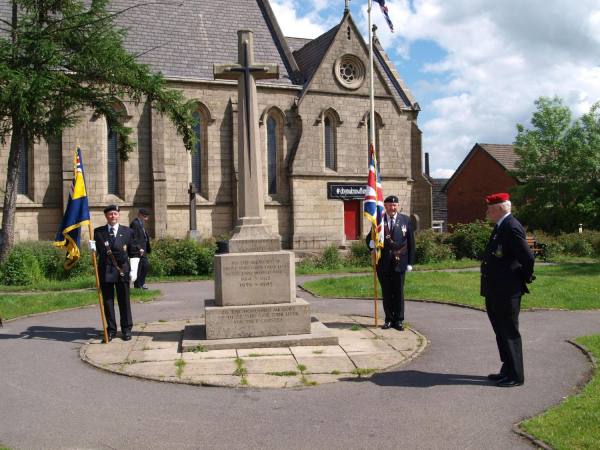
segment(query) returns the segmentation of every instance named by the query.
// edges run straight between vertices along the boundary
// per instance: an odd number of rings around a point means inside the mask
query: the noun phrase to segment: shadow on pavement
[[[433,373],[411,370],[405,370],[401,371],[387,372],[375,374],[371,377],[367,378],[360,378],[354,381],[361,382],[370,382],[380,386],[409,387],[424,388],[436,386],[459,385],[474,385],[496,387],[494,382],[490,381],[487,376],[460,374]]]
[[[99,337],[101,330],[89,327],[83,328],[62,328],[39,326],[28,327],[27,330],[18,334],[5,334],[0,331],[0,340],[9,339],[29,339],[50,340],[66,342],[83,341]]]

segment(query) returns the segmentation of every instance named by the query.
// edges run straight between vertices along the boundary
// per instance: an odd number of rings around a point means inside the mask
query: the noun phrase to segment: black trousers
[[[149,267],[149,263],[147,258],[145,254],[141,258],[138,266],[138,275],[136,280],[134,283],[134,288],[140,288],[145,285],[145,281],[148,271]]]
[[[502,372],[507,374],[509,379],[521,382],[524,382],[524,372],[522,346],[522,340],[520,335],[518,318],[520,310],[521,296],[508,299],[495,299],[486,297],[486,307],[488,316],[495,334],[501,361],[503,361]]]
[[[114,283],[105,282],[100,284],[103,297],[104,309],[107,325],[107,331],[116,335],[117,329],[114,304],[115,290],[116,289],[120,318],[120,326],[122,332],[131,331],[133,324],[130,303],[130,287],[129,283],[118,282]]]
[[[402,322],[404,319],[404,294],[405,272],[396,272],[393,266],[387,271],[377,271],[378,279],[382,289],[383,305],[386,322]]]

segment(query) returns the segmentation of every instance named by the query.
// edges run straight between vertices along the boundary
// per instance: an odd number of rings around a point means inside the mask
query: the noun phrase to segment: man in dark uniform
[[[139,254],[133,231],[129,228],[118,223],[120,212],[118,206],[111,205],[103,210],[108,224],[94,229],[94,240],[89,240],[88,247],[99,255],[98,269],[107,325],[108,340],[111,341],[117,335],[117,329],[114,305],[115,288],[119,308],[122,337],[124,341],[131,340],[131,331],[133,323],[130,305],[130,281],[136,281],[139,262]]]
[[[481,264],[481,295],[485,297],[487,313],[496,337],[500,358],[503,364],[499,373],[489,374],[488,378],[497,381],[498,386],[505,387],[521,386],[524,382],[522,343],[518,320],[522,294],[529,293],[526,284],[533,281],[534,257],[526,240],[526,234],[521,224],[511,213],[511,205],[508,194],[502,193],[486,197],[490,219],[497,224],[492,233]]]
[[[411,271],[415,260],[415,242],[411,220],[408,216],[399,213],[399,201],[397,196],[388,196],[384,202],[386,213],[384,217],[384,229],[385,239],[380,259],[377,265],[377,276],[382,289],[383,304],[385,315],[385,321],[382,329],[394,328],[400,331],[404,330],[403,322],[404,318],[404,291],[405,275],[407,271]],[[368,244],[371,249],[375,248],[375,243],[369,234],[366,239]]]
[[[145,289],[149,289],[145,284],[146,275],[148,271],[149,265],[147,255],[151,253],[150,241],[147,233],[144,224],[148,219],[150,212],[145,209],[139,209],[137,218],[130,224],[130,228],[133,230],[135,239],[138,246],[140,257],[140,262],[137,275],[137,279],[134,283],[134,288]]]

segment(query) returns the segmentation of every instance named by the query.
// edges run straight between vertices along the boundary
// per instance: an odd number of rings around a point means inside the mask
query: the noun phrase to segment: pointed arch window
[[[324,130],[325,136],[324,135],[325,152],[325,167],[332,170],[336,170],[336,143],[335,124],[335,120],[329,115],[327,115],[324,120]]]
[[[29,146],[28,141],[26,136],[23,136],[21,141],[20,150],[19,178],[17,188],[17,194],[28,195],[29,193]]]
[[[198,112],[194,112],[193,115],[197,120],[196,124],[193,128],[194,134],[197,140],[198,140],[195,146],[194,151],[191,155],[191,162],[192,182],[198,194],[202,195],[203,191],[202,186],[202,118]]]
[[[278,138],[277,121],[272,117],[267,118],[267,150],[268,194],[271,195],[275,195],[278,193],[277,174],[278,167],[277,160],[277,142]]]
[[[108,194],[119,195],[119,162],[118,151],[119,149],[118,144],[119,138],[117,132],[111,130],[111,126],[107,124],[107,131],[108,135],[107,142],[107,170],[108,190]]]

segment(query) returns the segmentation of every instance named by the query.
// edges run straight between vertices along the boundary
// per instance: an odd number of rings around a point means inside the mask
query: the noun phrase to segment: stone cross
[[[189,183],[189,188],[187,192],[190,194],[190,230],[197,230],[196,217],[196,195],[197,191],[193,183]]]
[[[239,172],[239,191],[238,198],[240,220],[238,224],[244,225],[244,218],[253,218],[247,224],[255,224],[264,217],[264,189],[262,175],[262,162],[259,139],[257,94],[256,89],[256,79],[275,79],[279,78],[278,64],[262,64],[254,62],[253,34],[252,30],[238,30],[238,63],[214,64],[213,73],[215,79],[238,80],[238,150]]]

